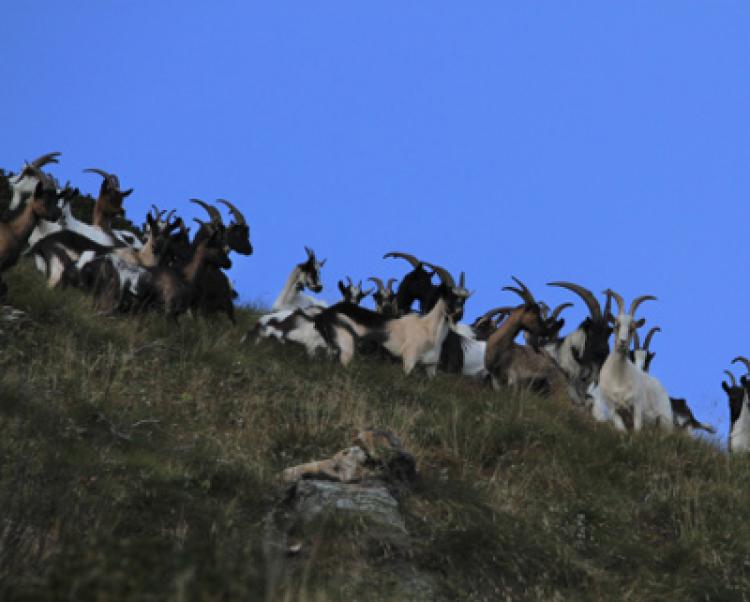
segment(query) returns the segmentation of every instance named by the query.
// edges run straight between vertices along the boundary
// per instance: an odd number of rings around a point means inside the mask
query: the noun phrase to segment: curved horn
[[[94,173],[95,173],[101,176],[106,179],[110,177],[112,175],[107,172],[101,169],[97,168],[87,168],[83,170],[83,172]]]
[[[750,360],[743,356],[736,356],[732,361],[732,363],[736,363],[739,362],[743,363],[748,371],[748,374],[750,374]]]
[[[516,308],[509,306],[501,306],[488,311],[474,321],[474,324],[477,324],[481,322],[492,318],[497,315],[509,313]]]
[[[214,206],[210,205],[199,199],[191,198],[190,201],[203,207],[208,214],[213,224],[219,225],[223,224],[222,218],[220,212]]]
[[[639,350],[641,349],[641,345],[640,338],[638,334],[637,329],[633,334],[634,347],[632,348],[635,350]]]
[[[610,296],[612,298],[614,298],[617,303],[618,307],[618,314],[625,314],[625,304],[624,300],[621,295],[620,295],[611,289],[606,289],[603,294]]]
[[[421,262],[415,257],[413,255],[399,252],[389,252],[384,255],[383,258],[393,257],[402,258],[406,260],[415,268],[419,267],[422,262]]]
[[[600,304],[599,303],[591,291],[577,284],[565,281],[556,281],[548,283],[549,286],[552,286],[565,288],[579,295],[588,307],[591,318],[595,320],[601,320],[603,317]]]
[[[643,302],[649,300],[657,300],[656,296],[648,295],[643,295],[635,298],[632,302],[630,308],[629,314],[633,317],[638,306]]]
[[[53,152],[42,155],[30,163],[30,165],[38,169],[50,163],[59,163],[58,158],[61,154],[61,152]]]
[[[153,215],[152,216],[155,220],[159,218],[159,211],[158,207],[154,204],[152,202],[151,206],[153,211]]]
[[[315,257],[315,254],[313,250],[307,246],[303,247],[308,255],[308,259],[309,257],[311,259]]]
[[[525,302],[531,304],[536,303],[536,301],[528,288],[524,283],[514,276],[511,278],[518,284],[520,288],[509,286],[503,287],[502,290],[514,292],[520,296]]]
[[[245,218],[243,215],[235,205],[225,199],[217,199],[217,202],[224,204],[228,209],[233,218],[238,225],[247,225]]]
[[[644,343],[644,350],[649,351],[649,346],[651,341],[654,334],[658,332],[662,332],[660,327],[654,327],[649,330],[649,331],[646,336]]]
[[[367,280],[371,281],[375,283],[379,292],[382,292],[385,288],[382,280],[376,277],[369,277]]]
[[[567,302],[559,305],[552,311],[551,318],[555,320],[559,318],[560,313],[567,308],[573,306],[573,303],[569,302]]]
[[[724,373],[728,375],[729,378],[731,383],[731,387],[737,387],[737,383],[735,378],[733,374],[728,370],[724,370]]]
[[[349,287],[353,287],[354,286],[352,281],[350,277],[351,276],[346,276],[346,277],[348,284]]]
[[[426,262],[421,262],[425,265],[433,269],[438,275],[441,281],[447,286],[452,288],[456,288],[455,282],[449,272],[444,268],[440,266]]]
[[[459,281],[459,287],[461,288],[465,288],[465,272],[462,271],[460,274]]]
[[[176,212],[176,210],[174,209],[168,212],[164,220],[167,223],[169,223],[172,217]]]
[[[386,289],[388,291],[392,293],[392,287],[394,283],[398,281],[398,279],[396,278],[391,278],[387,280]]]

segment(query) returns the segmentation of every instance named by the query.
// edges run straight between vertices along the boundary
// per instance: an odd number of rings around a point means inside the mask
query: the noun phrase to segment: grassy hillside
[[[266,595],[270,568],[263,555],[264,519],[285,494],[276,474],[288,465],[324,457],[347,444],[352,429],[373,424],[395,431],[416,455],[421,476],[412,493],[400,501],[410,537],[402,542],[381,541],[368,525],[333,515],[306,534],[306,548],[269,600],[406,599],[410,596],[388,568],[395,565],[431,576],[435,596],[444,599],[663,599],[740,600],[750,587],[750,464],[688,437],[647,432],[635,437],[622,436],[553,401],[491,392],[445,374],[430,382],[419,376],[404,378],[398,366],[357,359],[347,372],[327,360],[308,360],[299,349],[271,344],[240,346],[240,335],[253,323],[252,311],[241,310],[237,329],[225,322],[182,319],[176,328],[155,315],[140,319],[96,317],[78,291],[48,291],[27,263],[9,273],[11,304],[28,312],[28,322],[0,329],[0,599],[200,600],[259,599]]]

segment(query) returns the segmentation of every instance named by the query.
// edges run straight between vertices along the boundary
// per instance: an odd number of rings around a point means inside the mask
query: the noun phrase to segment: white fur
[[[745,391],[742,403],[742,407],[738,418],[732,426],[729,436],[728,446],[731,453],[741,453],[750,451],[750,402],[747,391]]]

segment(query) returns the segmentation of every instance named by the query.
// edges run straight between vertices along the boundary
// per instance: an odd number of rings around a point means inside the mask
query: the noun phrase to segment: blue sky
[[[98,1],[67,3],[42,1],[4,5],[0,34],[5,80],[0,166],[17,170],[22,161],[55,149],[64,153],[53,174],[94,194],[100,179],[80,170],[92,166],[114,171],[134,193],[127,201],[128,216],[139,222],[150,203],[196,215],[186,199],[227,197],[246,211],[256,252],[251,258],[237,257],[232,274],[243,300],[270,303],[308,244],[329,261],[324,268],[325,299],[336,300],[339,277],[402,276],[408,264],[381,258],[386,251],[401,250],[467,274],[468,285],[477,291],[467,307],[467,318],[514,299],[499,289],[515,274],[550,304],[577,298],[543,284],[554,279],[574,280],[598,292],[610,286],[629,298],[647,292],[660,297],[639,312],[665,331],[655,337],[653,370],[674,396],[686,396],[700,418],[709,418],[726,434],[729,413],[719,381],[732,356],[750,353],[744,302],[750,292],[745,276],[750,168],[750,4],[746,2],[525,2],[295,3]],[[580,301],[567,318],[571,327],[584,315]]]

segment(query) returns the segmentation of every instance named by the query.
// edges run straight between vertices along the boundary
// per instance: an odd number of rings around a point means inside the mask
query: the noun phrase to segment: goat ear
[[[133,193],[133,188],[131,188],[121,193],[121,198],[123,198],[123,199]]]
[[[640,328],[644,326],[646,322],[645,318],[641,318],[641,319],[633,323],[633,326],[636,328]]]
[[[342,295],[346,296],[347,290],[343,283],[343,281],[339,280],[338,283],[338,287],[342,294]]]
[[[44,187],[42,181],[38,181],[35,187],[34,193],[34,197],[41,197],[43,193],[44,189]]]
[[[327,260],[327,257],[319,262],[319,266],[322,267],[324,266]]]
[[[726,382],[727,381],[723,381],[722,380],[721,385],[724,391],[728,394],[729,394],[731,388],[730,387]]]

